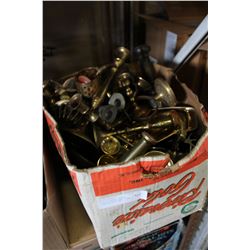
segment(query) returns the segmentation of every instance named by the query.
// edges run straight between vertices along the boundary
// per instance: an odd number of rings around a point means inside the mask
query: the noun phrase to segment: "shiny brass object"
[[[114,163],[117,161],[113,156],[104,154],[105,155],[103,155],[99,158],[97,162],[97,166],[103,166]]]
[[[125,91],[126,95],[130,100],[133,106],[134,105],[136,109],[137,107],[135,101],[135,94],[133,90],[131,88],[132,81],[132,77],[129,72],[125,72],[120,75],[119,76],[117,80],[118,86],[120,89]]]
[[[173,110],[167,113],[166,119],[163,123],[163,128],[165,125],[165,129],[159,130],[156,132],[150,134],[146,132],[142,132],[142,137],[136,144],[133,149],[123,155],[118,161],[128,161],[133,159],[138,156],[143,154],[153,145],[169,138],[174,135],[178,135],[180,139],[185,139],[187,135],[187,132],[192,130],[196,128],[195,123],[191,121],[194,119],[190,113],[186,114],[187,113],[179,113]],[[160,122],[155,124],[159,128],[162,126]],[[139,130],[139,126],[131,129],[134,130]],[[125,131],[116,131],[119,133],[123,132]],[[129,130],[127,129],[126,133]],[[147,128],[147,126],[143,129]]]
[[[196,113],[192,111],[193,112],[187,111],[189,112],[179,112],[179,116],[177,117],[176,118],[176,123],[177,125],[175,129],[172,133],[174,134],[178,134],[179,138],[179,140],[185,140],[187,136],[187,133],[196,129],[197,129],[198,125],[198,120],[197,115]],[[161,141],[166,139],[168,138],[164,138],[159,141]]]
[[[166,80],[165,80],[161,78],[156,78],[154,82],[154,87],[157,94],[158,95],[154,96],[154,99],[161,102],[161,104],[165,105],[172,107],[170,106],[175,106],[177,103],[176,97],[172,89]]]
[[[118,47],[115,52],[116,56],[114,63],[116,68],[118,68],[123,65],[126,60],[127,60],[129,56],[129,52],[130,53],[128,49],[124,47]]]
[[[148,114],[151,112],[151,108],[150,110],[144,109],[146,108],[141,108],[138,104],[135,99],[136,93],[136,91],[133,91],[131,87],[132,83],[132,76],[130,73],[126,72],[124,72],[118,77],[117,82],[118,87],[125,92],[126,95],[129,99],[134,109],[133,112],[134,120],[146,120],[149,118],[147,114]],[[141,77],[140,81],[143,82],[142,78]]]
[[[162,112],[171,110],[174,111],[178,111],[179,117],[176,117],[176,124],[178,124],[180,137],[184,139],[186,138],[187,132],[195,130],[198,126],[198,118],[195,109],[192,107],[186,106],[188,107],[167,107],[157,108],[157,110]]]
[[[146,132],[144,132],[142,133],[142,137],[131,150],[124,154],[119,160],[120,162],[124,161],[125,162],[133,159],[137,157],[138,156],[142,155],[147,152],[148,149],[152,146],[160,142],[169,138],[174,135],[178,134],[179,132],[180,131],[176,129],[172,131],[166,131],[167,134],[164,133],[166,132],[159,133],[153,136],[150,134]]]
[[[92,102],[92,110],[94,110],[101,105],[104,100],[111,82],[115,74],[119,68],[120,67],[122,66],[128,57],[129,55],[129,50],[123,47],[119,47],[116,51],[117,56],[114,61],[114,65],[110,68],[110,74],[103,84],[99,87],[97,91],[93,97]]]
[[[179,116],[177,123],[178,123],[179,133],[180,139],[184,140],[186,137],[188,132],[195,130],[198,126],[198,118],[196,113],[194,109],[185,109],[184,112],[178,112]]]
[[[143,155],[151,146],[156,144],[157,142],[151,135],[146,132],[143,132],[142,134],[142,138],[137,142],[131,150],[127,152],[121,157],[120,156],[119,162],[125,162],[133,159],[140,155]]]
[[[112,155],[113,155],[117,154],[120,150],[121,146],[119,140],[118,141],[115,137],[111,136],[107,136],[109,137],[106,137],[101,141],[100,146],[102,150],[105,154]]]
[[[167,128],[171,126],[175,126],[180,124],[178,113],[175,111],[168,111],[164,116],[160,117],[161,119],[158,117],[155,119],[154,119],[153,123],[147,122],[141,123],[142,125],[137,126],[130,128],[125,128],[125,129],[112,132],[104,134],[103,136],[110,136],[124,134],[128,134],[128,133],[141,131],[155,129],[163,128]],[[158,118],[158,122],[157,120]]]

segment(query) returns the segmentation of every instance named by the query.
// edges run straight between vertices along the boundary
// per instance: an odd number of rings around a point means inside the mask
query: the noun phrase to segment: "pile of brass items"
[[[82,163],[82,167],[90,167],[129,161],[139,156],[158,156],[168,153],[171,157],[173,163],[190,152],[200,136],[195,132],[199,126],[199,121],[194,108],[183,104],[182,100],[178,100],[177,95],[174,91],[171,80],[167,81],[161,76],[157,74],[149,57],[150,48],[144,44],[135,48],[133,55],[124,47],[116,48],[114,61],[99,68],[95,67],[90,67],[56,81],[52,80],[45,81],[43,87],[44,105],[57,121],[59,129],[68,133],[65,142],[65,146],[70,145],[70,151],[77,151],[75,155],[83,156],[78,159],[87,159]],[[86,166],[89,162],[93,162],[91,166]]]

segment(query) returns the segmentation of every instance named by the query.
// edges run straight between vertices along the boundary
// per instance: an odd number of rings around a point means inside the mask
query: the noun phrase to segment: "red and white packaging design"
[[[204,203],[207,195],[208,142],[208,137],[207,130],[199,140],[197,144],[189,154],[172,166],[164,169],[169,160],[168,155],[164,156],[148,157],[140,157],[125,163],[119,164],[111,164],[106,166],[80,169],[70,164],[64,145],[63,139],[57,129],[57,124],[51,115],[44,109],[45,116],[49,126],[51,134],[59,152],[69,171],[76,189],[87,212],[93,224],[99,244],[103,248],[116,245],[127,241],[159,228],[202,209]],[[192,105],[196,110],[204,125],[207,127],[207,117],[203,110],[203,106],[199,102],[197,97],[184,83],[182,85],[186,92],[187,96],[185,103]],[[150,169],[163,169],[158,175],[152,175],[150,178],[143,175],[144,171]]]

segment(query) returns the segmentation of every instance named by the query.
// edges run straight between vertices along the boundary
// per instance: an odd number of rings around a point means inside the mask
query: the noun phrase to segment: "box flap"
[[[68,243],[68,239],[66,229],[66,224],[65,226],[63,211],[61,207],[61,203],[59,191],[57,185],[58,185],[58,181],[55,175],[55,166],[58,167],[58,162],[55,158],[58,154],[52,141],[51,142],[51,138],[45,128],[44,135],[44,139],[46,139],[46,141],[44,141],[43,158],[44,162],[44,170],[45,180],[47,192],[47,206],[45,210],[50,216],[54,221],[57,228],[63,239],[65,240],[66,244]],[[46,132],[48,136],[46,138]]]

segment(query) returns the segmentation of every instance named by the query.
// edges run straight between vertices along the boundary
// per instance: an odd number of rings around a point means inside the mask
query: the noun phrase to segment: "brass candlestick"
[[[119,47],[116,51],[117,56],[114,61],[113,65],[110,69],[110,74],[103,84],[103,86],[98,89],[94,96],[92,100],[92,110],[94,110],[98,107],[100,106],[100,105],[104,100],[111,82],[114,76],[117,71],[124,63],[128,57],[129,55],[129,50],[123,47]]]

